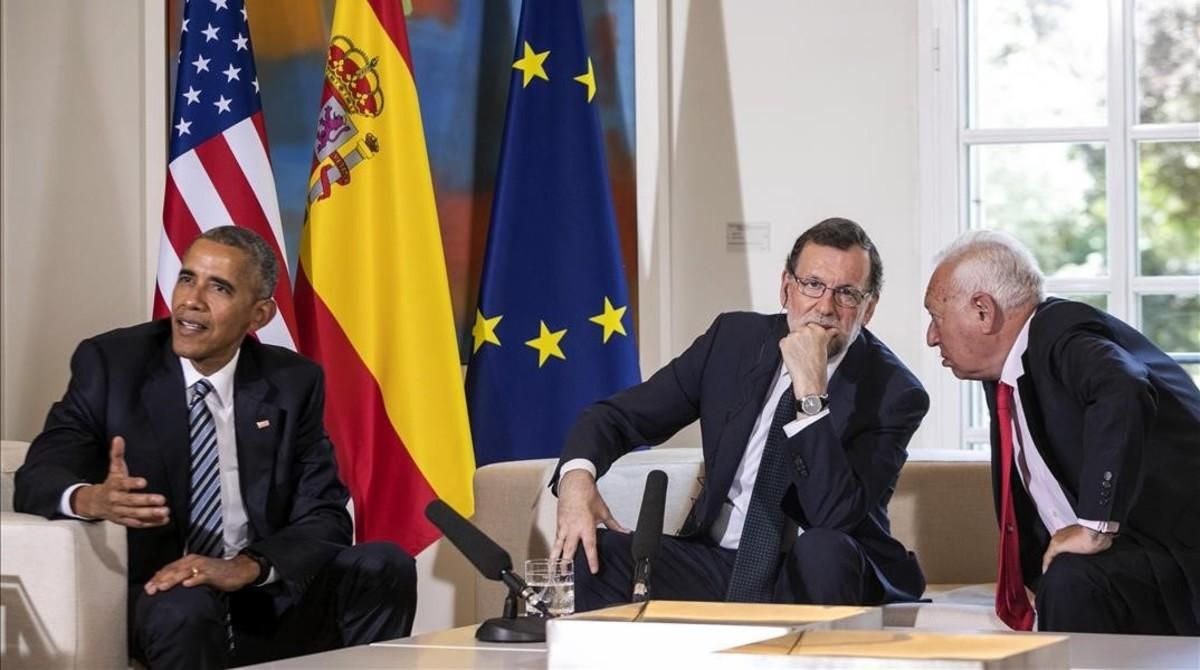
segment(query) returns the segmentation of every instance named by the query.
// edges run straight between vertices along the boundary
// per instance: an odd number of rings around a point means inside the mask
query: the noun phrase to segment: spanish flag
[[[390,540],[414,555],[440,537],[422,513],[427,503],[438,496],[466,516],[474,513],[471,484],[474,464],[444,258],[404,18],[399,0],[338,0],[334,13],[308,193],[308,214],[302,237],[296,295],[301,351],[321,362],[326,374],[326,425],[334,442],[341,476],[352,492],[357,540]]]

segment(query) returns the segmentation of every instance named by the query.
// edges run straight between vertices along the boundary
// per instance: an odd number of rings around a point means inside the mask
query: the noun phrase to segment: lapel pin
[[[262,429],[266,428],[270,426],[270,420],[260,420],[256,422],[257,428]]]

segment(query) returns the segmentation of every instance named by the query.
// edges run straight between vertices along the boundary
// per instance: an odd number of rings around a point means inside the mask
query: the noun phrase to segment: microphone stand
[[[501,573],[502,582],[509,588],[505,598],[502,617],[488,619],[477,628],[475,636],[478,641],[505,643],[528,642],[544,642],[546,622],[549,612],[548,606],[520,578],[506,570]],[[519,597],[527,599],[544,616],[517,616],[517,602]]]
[[[544,642],[546,638],[546,619],[541,617],[517,616],[518,597],[509,589],[504,602],[503,616],[486,620],[476,629],[475,638],[480,641],[501,643]]]

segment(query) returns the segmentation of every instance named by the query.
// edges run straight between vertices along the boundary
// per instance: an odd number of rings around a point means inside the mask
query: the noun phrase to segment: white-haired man
[[[1008,236],[987,230],[964,234],[942,253],[926,292],[925,305],[931,316],[926,343],[939,348],[944,364],[960,379],[982,380],[991,412],[993,483],[1001,534],[996,604],[998,616],[1015,629],[1031,630],[1035,615],[1024,587],[1033,589],[1039,630],[1058,631],[1200,635],[1200,408],[1200,390],[1180,366],[1129,325],[1084,303],[1044,297],[1042,277],[1030,252]]]

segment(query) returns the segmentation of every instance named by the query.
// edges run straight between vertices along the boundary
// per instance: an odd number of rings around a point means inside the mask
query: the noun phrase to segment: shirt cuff
[[[1077,519],[1078,526],[1079,525],[1104,534],[1115,534],[1119,532],[1120,522],[1110,521],[1097,521]]]
[[[585,458],[576,458],[568,461],[560,468],[559,477],[559,481],[567,473],[574,470],[585,470],[591,474],[595,480],[596,474],[596,468],[594,464]]]
[[[89,485],[85,483],[79,483],[70,486],[65,490],[60,500],[59,512],[63,515],[69,517],[82,520],[93,521],[94,519],[76,514],[71,507],[71,495],[78,489]]]
[[[830,414],[829,410],[825,409],[817,414],[797,419],[784,425],[783,430],[785,434],[788,438],[792,438],[806,428],[822,418]]]
[[[278,576],[276,571],[273,565],[270,569],[267,579],[258,586],[265,586],[272,583],[278,581]]]

